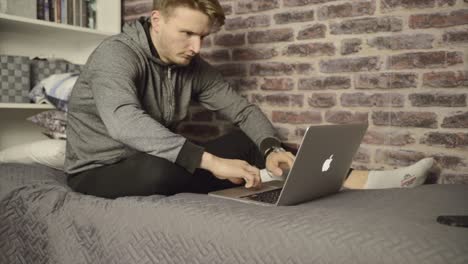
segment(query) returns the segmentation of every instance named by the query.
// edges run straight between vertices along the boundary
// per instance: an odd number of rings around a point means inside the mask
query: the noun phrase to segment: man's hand
[[[283,169],[289,169],[292,167],[295,157],[291,152],[281,151],[279,152],[271,152],[266,158],[266,169],[270,172],[275,176],[280,177],[283,173]]]
[[[245,187],[250,188],[257,188],[261,186],[261,182],[260,173],[259,169],[242,160],[232,159],[226,159],[218,157],[207,152],[205,152],[202,157],[202,159],[200,167],[204,169],[209,170],[216,178],[224,180],[227,179],[236,184],[241,184],[245,180]]]

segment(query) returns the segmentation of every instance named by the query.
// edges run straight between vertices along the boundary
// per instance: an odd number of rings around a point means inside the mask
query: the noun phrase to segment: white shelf
[[[40,109],[47,110],[54,109],[56,108],[52,105],[48,104],[44,104],[24,103],[0,103],[0,109],[35,109],[42,110]]]
[[[35,19],[20,17],[18,16],[0,13],[0,32],[11,32],[38,33],[45,34],[47,35],[51,33],[55,34],[59,34],[65,38],[93,38],[102,39],[109,36],[116,34],[116,32],[109,32],[93,29],[65,24],[58,23]]]

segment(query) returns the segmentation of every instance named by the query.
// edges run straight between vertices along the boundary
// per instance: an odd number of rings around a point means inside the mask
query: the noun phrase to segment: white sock
[[[393,170],[381,171],[370,171],[368,175],[368,179],[363,189],[374,189],[397,188],[409,188],[418,186],[424,183],[428,172],[432,166],[434,161],[433,158],[425,158],[410,166]]]
[[[260,169],[260,174],[261,180],[263,183],[275,180],[279,181],[283,181],[285,180],[287,176],[289,171],[285,171],[282,176],[278,177],[271,174],[266,169],[262,169],[261,171]]]

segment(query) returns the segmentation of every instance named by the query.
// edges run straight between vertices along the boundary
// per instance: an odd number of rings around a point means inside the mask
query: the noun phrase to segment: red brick
[[[468,128],[468,111],[466,112],[457,112],[451,115],[444,118],[441,127],[446,128]]]
[[[245,44],[245,34],[243,33],[240,33],[236,34],[217,34],[214,38],[214,42],[216,45],[225,46],[236,46]]]
[[[281,111],[273,111],[272,116],[272,121],[277,123],[300,124],[316,124],[321,123],[322,120],[320,112],[303,111],[303,112]]]
[[[237,48],[233,50],[233,55],[232,53],[233,60],[241,60],[245,61],[250,60],[256,60],[269,59],[277,56],[278,52],[273,48],[266,49],[258,48]]]
[[[263,105],[285,107],[303,107],[304,95],[282,94],[267,95],[259,94],[252,94],[252,103]]]
[[[341,55],[347,55],[355,53],[357,53],[362,49],[361,44],[362,46],[362,40],[358,38],[355,38],[351,39],[345,39],[341,41]]]
[[[293,29],[289,28],[283,28],[281,29],[274,29],[262,31],[255,31],[249,32],[247,37],[249,42],[249,43],[253,44],[260,43],[270,43],[274,42],[291,41],[294,39],[294,33]]]
[[[299,31],[296,38],[299,40],[310,39],[314,39],[325,38],[326,32],[326,26],[323,24],[317,24],[315,25],[309,26]]]
[[[338,0],[283,0],[284,4],[284,6],[288,7],[295,6],[300,6],[316,4],[331,2],[336,1]]]
[[[276,24],[285,24],[289,23],[302,22],[313,21],[314,19],[314,11],[312,10],[307,10],[305,11],[299,11],[287,12],[279,13],[274,15],[273,18],[274,19]]]
[[[337,22],[331,23],[330,28],[330,33],[334,35],[341,34],[365,34],[383,32],[395,32],[402,31],[403,27],[403,23],[402,19],[395,17],[382,17],[378,18],[363,18],[346,20],[341,22]]]
[[[293,65],[284,63],[274,62],[271,62],[267,63],[261,63],[252,64],[250,68],[250,75],[255,76],[269,76],[286,75],[290,75],[294,72],[294,68]]]
[[[314,70],[312,64],[306,63],[297,63],[292,65],[294,69],[297,74],[311,74]]]
[[[237,91],[242,91],[257,90],[258,88],[258,86],[257,79],[253,78],[254,79],[249,79],[244,78],[240,79],[232,79],[228,80],[228,81],[233,89]]]
[[[344,124],[360,122],[367,122],[368,120],[368,113],[364,112],[357,112],[353,113],[353,112],[341,110],[330,110],[325,113],[325,118],[326,122],[338,124]]]
[[[363,139],[363,142],[367,144],[381,145],[385,145],[402,146],[411,144],[415,143],[415,138],[411,133],[407,132],[403,132],[399,130],[386,131],[368,130]]]
[[[394,36],[376,37],[369,40],[368,39],[368,43],[371,47],[375,47],[379,49],[399,50],[412,49],[429,49],[433,48],[434,36],[429,34],[413,34],[411,35],[402,35]]]
[[[148,15],[152,12],[153,2],[151,1],[143,1],[135,2],[123,1],[123,12],[124,16],[131,16],[135,15],[142,16]]]
[[[224,13],[226,16],[231,15],[233,11],[232,10],[232,5],[228,4],[223,4],[220,6],[222,6]]]
[[[392,10],[397,8],[414,9],[431,8],[435,6],[435,0],[382,0],[381,3],[381,7],[384,12]]]
[[[197,139],[201,141],[205,141],[220,136],[220,131],[219,127],[211,125],[203,124],[185,124],[181,126],[180,126],[178,130],[179,132],[180,133],[191,138]]]
[[[463,148],[468,146],[468,133],[450,133],[434,132],[430,132],[425,134],[424,138],[422,138],[420,143],[433,146],[434,145],[441,145],[446,147],[447,148],[459,148],[459,147]]]
[[[411,73],[377,73],[375,74],[360,74],[356,77],[355,86],[356,89],[392,89],[409,88],[413,88],[417,87],[417,74]]]
[[[437,5],[440,6],[453,6],[455,5],[457,0],[437,0]]]
[[[455,173],[443,173],[440,178],[438,182],[440,184],[468,184],[468,174],[464,173],[459,174]],[[465,0],[465,2],[468,1],[468,0]]]
[[[460,107],[467,106],[466,99],[466,94],[443,94],[435,93],[437,94],[423,93],[416,94],[410,94],[409,99],[411,102],[412,106],[423,107]]]
[[[332,107],[336,105],[336,94],[334,93],[315,93],[308,97],[308,102],[309,106],[314,107],[323,108],[327,108]]]
[[[201,47],[202,45],[202,51],[204,47],[205,48],[211,47],[212,43],[211,38],[210,36],[206,37],[205,37],[202,42]]]
[[[467,30],[451,31],[447,32],[443,34],[443,41],[447,43],[454,44],[464,44],[468,43],[468,28]]]
[[[423,86],[427,87],[444,88],[457,88],[468,87],[468,71],[460,71],[456,72],[435,72],[425,73],[423,76]]]
[[[351,81],[349,77],[337,76],[330,76],[328,77],[316,77],[304,79],[300,79],[298,85],[298,90],[319,90],[334,89],[332,90],[341,89],[349,89],[351,86]]]
[[[425,154],[421,152],[406,150],[391,150],[377,149],[375,157],[375,162],[379,163],[383,163],[400,167],[407,166],[411,165],[420,160],[425,158]]]
[[[376,94],[354,93],[343,93],[341,96],[341,105],[347,107],[404,107],[404,95],[397,93],[382,93]]]
[[[388,69],[414,69],[421,68],[419,69],[432,68],[443,68],[463,63],[463,54],[459,52],[433,51],[435,52],[422,52],[408,53],[390,56],[388,57],[387,65]]]
[[[338,18],[354,17],[368,15],[373,15],[376,9],[375,0],[370,1],[364,1],[350,2],[342,4],[335,5],[323,6],[318,9],[318,20],[328,20]]]
[[[371,158],[371,153],[368,149],[361,147],[360,146],[358,150],[356,153],[353,158],[353,161],[356,162],[365,163],[369,163]]]
[[[454,26],[468,24],[468,9],[463,10],[458,10],[447,13],[425,14],[411,15],[409,19],[409,27],[413,29],[422,28],[437,28],[452,27]]]
[[[239,17],[226,19],[225,23],[224,28],[229,31],[230,30],[245,29],[250,28],[265,27],[270,26],[270,16],[266,15],[258,15],[256,16],[250,16],[246,18]]]
[[[216,65],[216,68],[221,72],[223,76],[228,77],[237,77],[246,76],[247,74],[247,70],[246,65],[242,64],[222,64],[220,65]]]
[[[391,112],[377,111],[372,113],[372,119],[375,125],[382,126],[412,127],[433,128],[437,128],[437,117],[436,113],[430,112]]]
[[[326,73],[350,72],[371,71],[375,71],[380,69],[381,62],[379,57],[373,56],[371,57],[350,58],[346,58],[327,60],[323,60],[319,62],[320,67],[320,71]]]
[[[277,91],[284,91],[293,90],[294,88],[294,80],[289,78],[274,78],[276,79],[265,78],[264,83],[261,87],[262,90]]]
[[[331,56],[335,54],[335,48],[333,44],[334,43],[310,43],[308,44],[292,44],[287,46],[283,52],[283,55],[291,57],[295,56],[304,57]]]
[[[256,12],[264,11],[274,9],[279,7],[279,5],[278,0],[257,0],[253,1],[249,0],[237,0],[237,6],[236,13],[238,14],[242,14]]]
[[[450,156],[446,154],[438,154],[433,156],[439,166],[443,168],[448,169],[462,171],[468,171],[467,163],[463,162],[463,158],[458,156]]]
[[[222,62],[229,61],[230,59],[229,51],[227,50],[221,50],[207,51],[203,51],[202,49],[201,56],[202,58],[210,62]]]

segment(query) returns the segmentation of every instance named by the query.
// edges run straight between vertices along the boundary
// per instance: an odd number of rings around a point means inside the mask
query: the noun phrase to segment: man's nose
[[[195,36],[191,41],[191,50],[194,54],[198,54],[200,51],[201,47],[201,43],[202,41],[200,37],[199,36]]]

